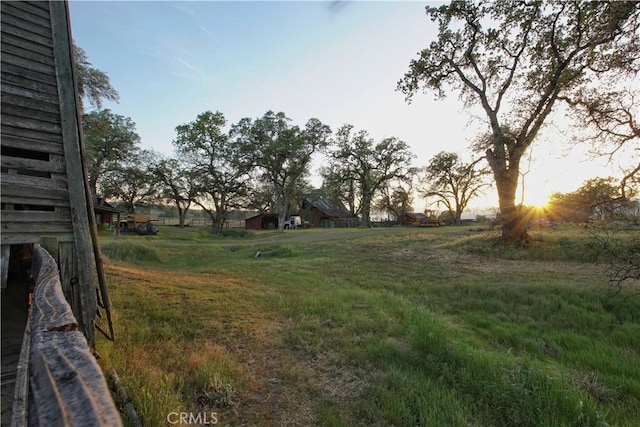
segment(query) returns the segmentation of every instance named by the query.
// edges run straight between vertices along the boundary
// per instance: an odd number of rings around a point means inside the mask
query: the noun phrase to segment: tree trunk
[[[186,213],[183,209],[178,206],[179,222],[179,228],[183,228],[184,226],[185,219]]]
[[[371,200],[372,198],[370,193],[364,190],[363,194],[361,210],[362,216],[362,224],[364,227],[371,228],[370,213]]]
[[[461,223],[461,217],[462,211],[458,209],[456,209],[454,219],[454,224],[456,225],[460,225]]]
[[[90,177],[89,180],[89,184],[92,195],[97,197],[97,179]]]
[[[285,197],[281,196],[281,199],[279,203],[278,227],[278,231],[283,231],[284,229],[284,224],[287,218],[288,212],[288,204]]]
[[[516,244],[518,246],[526,246],[529,242],[529,236],[527,230],[527,224],[515,203],[516,192],[518,180],[516,175],[515,179],[507,173],[502,174],[494,174],[498,193],[502,224],[501,231],[502,240]]]

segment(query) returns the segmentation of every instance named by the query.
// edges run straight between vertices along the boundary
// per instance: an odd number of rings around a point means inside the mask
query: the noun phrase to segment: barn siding
[[[54,239],[60,246],[59,261],[63,269],[62,286],[89,344],[93,346],[93,317],[96,311],[96,298],[92,272],[92,250],[90,244],[88,217],[88,205],[84,191],[82,156],[80,149],[80,128],[73,76],[67,2],[41,2],[1,1],[0,5],[1,67],[0,107],[2,114],[0,137],[2,142],[1,165],[1,245],[38,243],[44,238]]]

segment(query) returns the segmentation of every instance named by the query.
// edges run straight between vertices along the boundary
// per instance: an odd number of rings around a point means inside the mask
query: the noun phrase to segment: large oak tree
[[[86,153],[86,159],[90,189],[96,196],[101,179],[106,173],[111,173],[125,167],[125,163],[133,159],[138,155],[140,139],[136,132],[135,123],[129,118],[114,113],[107,109],[91,112],[82,116],[82,121]]]
[[[589,84],[601,74],[616,69],[626,72],[637,58],[638,44],[638,18],[640,11],[637,2],[575,1],[553,2],[531,2],[506,0],[486,2],[454,1],[446,5],[426,8],[426,13],[438,26],[438,37],[410,63],[409,70],[397,86],[409,99],[421,88],[443,98],[450,88],[458,92],[467,106],[480,105],[490,129],[484,150],[495,180],[503,222],[502,235],[504,240],[524,244],[527,240],[526,222],[520,217],[515,201],[521,159],[534,140],[561,97]]]
[[[455,224],[461,224],[461,216],[471,199],[477,196],[487,184],[486,176],[488,172],[487,168],[479,167],[480,159],[467,163],[462,160],[458,154],[454,153],[441,152],[432,158],[430,162],[424,169],[424,174],[422,178],[423,194],[427,199],[431,198],[445,205],[452,217]]]
[[[315,118],[309,119],[304,128],[290,124],[290,119],[282,112],[276,113],[269,111],[260,118],[253,120],[245,117],[232,127],[231,134],[240,148],[247,165],[259,173],[259,177],[269,188],[273,189],[276,208],[279,215],[278,222],[278,229],[282,231],[291,206],[295,204],[300,196],[300,189],[307,187],[306,179],[308,175],[313,154],[327,145],[328,139],[331,132],[330,128]]]
[[[194,121],[176,127],[177,135],[173,142],[177,154],[189,167],[195,180],[195,185],[201,197],[193,199],[210,217],[212,221],[212,234],[218,234],[224,225],[229,211],[242,206],[246,196],[249,176],[246,167],[241,161],[239,147],[231,140],[225,130],[226,120],[221,112],[206,111],[198,115]]]
[[[349,178],[357,187],[357,193],[360,197],[360,210],[363,226],[371,227],[370,217],[371,207],[375,194],[384,185],[393,180],[409,179],[410,173],[410,162],[414,156],[405,142],[393,137],[386,138],[377,143],[363,130],[353,133],[353,126],[348,124],[342,126],[336,133],[330,155],[330,164],[328,170],[337,170],[348,171]]]

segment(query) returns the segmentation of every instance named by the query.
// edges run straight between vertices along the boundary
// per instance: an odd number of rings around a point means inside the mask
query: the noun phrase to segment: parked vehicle
[[[295,229],[302,225],[302,221],[301,217],[297,215],[292,215],[289,220],[285,221],[284,225],[284,229]]]

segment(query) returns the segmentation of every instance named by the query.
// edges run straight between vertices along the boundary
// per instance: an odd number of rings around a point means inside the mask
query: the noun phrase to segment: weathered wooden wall
[[[63,294],[56,262],[45,249],[36,244],[33,251],[32,270],[35,282],[33,303],[28,323],[28,333],[24,335],[29,344],[23,344],[16,396],[12,421],[12,425],[63,426],[122,426],[121,421],[102,372],[88,346],[85,337],[77,329],[78,324]]]
[[[84,334],[92,347],[94,332],[93,321],[96,311],[96,298],[92,267],[92,252],[89,234],[88,203],[85,194],[76,93],[74,85],[67,3],[59,1],[26,2],[22,1],[1,1],[1,28],[1,192],[2,196],[1,217],[2,230],[1,237],[3,265],[9,253],[8,245],[37,243],[44,237],[55,239],[60,246],[56,250],[61,267],[62,287]],[[3,270],[3,286],[6,286],[6,270]]]

